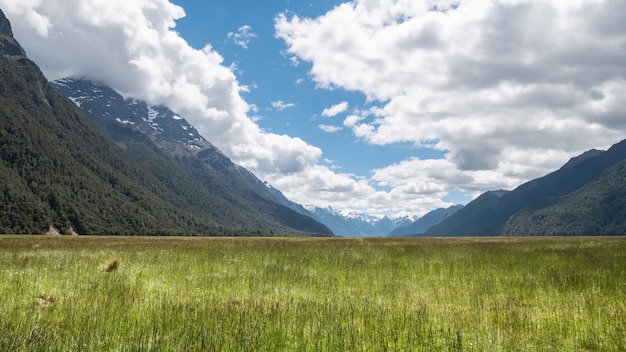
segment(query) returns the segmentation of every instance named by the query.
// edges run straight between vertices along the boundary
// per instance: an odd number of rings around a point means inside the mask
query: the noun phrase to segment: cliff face
[[[6,17],[1,9],[0,10],[0,35],[5,36],[11,37],[12,38],[13,36],[10,23]]]
[[[18,42],[14,39],[11,26],[9,21],[4,14],[0,8],[0,55],[7,56],[14,56],[25,57],[25,52]]]

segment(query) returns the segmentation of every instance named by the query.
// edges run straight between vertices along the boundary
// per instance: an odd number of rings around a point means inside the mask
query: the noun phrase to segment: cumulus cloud
[[[291,108],[296,106],[295,103],[285,103],[284,101],[280,100],[272,102],[271,103],[272,107],[278,111],[280,111],[284,110],[288,108]]]
[[[334,133],[339,131],[343,129],[342,127],[338,126],[329,125],[325,124],[321,124],[317,126],[323,131],[329,133]]]
[[[239,28],[237,32],[229,32],[227,36],[228,40],[232,41],[237,45],[245,49],[248,49],[248,45],[251,40],[257,37],[256,33],[251,32],[252,27],[248,25],[244,25]]]
[[[294,14],[281,14],[275,20],[276,35],[287,44],[287,53],[311,64],[310,74],[319,87],[362,92],[375,107],[346,118],[343,125],[352,129],[355,136],[375,145],[388,145],[404,142],[450,152],[445,162],[459,172],[491,172],[494,184],[509,184],[533,177],[558,167],[569,156],[593,147],[605,147],[622,139],[626,130],[626,112],[622,104],[626,91],[626,17],[626,2],[606,0],[551,1],[501,0],[470,1],[406,0],[355,0],[344,3],[318,18],[302,18]],[[507,178],[512,170],[527,170],[518,178]],[[545,154],[555,158],[546,163],[542,159]],[[527,158],[514,157],[525,153],[535,156]]]
[[[348,102],[344,101],[342,102],[337,104],[323,110],[321,115],[325,117],[333,117],[339,114],[344,112],[348,109],[349,105]]]
[[[39,35],[44,37],[47,36],[52,27],[50,20],[46,17],[35,11],[32,11],[33,7],[39,6],[42,0],[25,0],[23,1],[2,1],[2,7],[4,12],[18,16],[26,21]]]

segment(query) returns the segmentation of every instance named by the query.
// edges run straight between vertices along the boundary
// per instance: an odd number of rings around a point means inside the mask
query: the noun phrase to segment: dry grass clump
[[[105,264],[104,269],[107,272],[112,272],[118,269],[121,262],[120,258],[114,258],[110,260]]]
[[[49,308],[55,305],[58,301],[58,297],[55,291],[52,291],[47,294],[43,294],[36,297],[36,303],[39,308]]]

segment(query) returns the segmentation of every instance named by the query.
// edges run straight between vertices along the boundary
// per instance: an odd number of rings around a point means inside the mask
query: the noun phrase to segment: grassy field
[[[626,238],[497,238],[417,239],[184,238],[0,236],[0,351],[101,351],[172,351],[578,351],[626,351]]]

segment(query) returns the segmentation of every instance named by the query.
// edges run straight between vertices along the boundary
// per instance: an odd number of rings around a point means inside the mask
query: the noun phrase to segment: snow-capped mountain
[[[150,137],[155,144],[174,154],[190,154],[200,159],[208,166],[214,170],[227,174],[231,172],[247,173],[250,172],[232,162],[226,155],[208,141],[185,119],[167,107],[156,105],[149,105],[144,101],[130,98],[124,99],[118,92],[107,86],[86,80],[73,78],[64,78],[52,82],[61,92],[83,109],[92,120],[115,141],[119,144],[123,144],[129,133],[129,129],[139,132]]]
[[[337,210],[330,207],[322,208],[312,205],[307,205],[303,207],[308,211],[309,216],[329,227],[336,235],[348,237],[376,237],[385,236],[396,228],[407,226],[412,223],[411,217],[403,217],[392,219],[385,217],[381,218],[355,211]]]
[[[174,168],[179,168],[198,185],[209,191],[211,195],[220,197],[215,201],[224,203],[224,207],[229,207],[229,211],[222,211],[216,206],[212,206],[213,210],[228,220],[228,212],[234,212],[241,215],[247,214],[247,220],[232,218],[233,225],[248,223],[253,224],[257,223],[260,229],[271,229],[266,226],[267,221],[275,221],[290,228],[322,235],[330,235],[331,231],[327,227],[308,216],[294,210],[278,201],[274,193],[279,191],[270,188],[249,171],[233,162],[224,154],[199,134],[197,130],[182,117],[165,106],[150,106],[144,101],[133,99],[124,99],[119,93],[107,86],[80,79],[66,78],[52,82],[62,93],[80,107],[110,139],[124,149],[133,148],[135,156],[138,160],[152,168],[163,168],[163,158],[172,163],[165,172],[174,172]]]
[[[205,138],[200,135],[196,129],[183,118],[165,106],[150,106],[144,101],[133,99],[125,99],[118,93],[107,86],[80,79],[70,78],[65,78],[52,82],[60,91],[96,120],[99,125],[109,124],[113,121],[133,127],[139,131],[152,134],[163,134],[183,144],[191,149],[199,150],[207,148],[214,148]]]
[[[204,138],[188,121],[165,106],[150,106],[144,101],[133,99],[124,99],[119,93],[107,86],[82,79],[66,78],[52,82],[56,87],[89,115],[93,121],[117,143],[123,146],[130,131],[136,131],[148,136],[158,146],[174,154],[192,155],[201,160],[213,170],[223,175],[225,181],[232,181],[233,173],[237,173],[258,192],[265,195],[274,201],[293,210],[301,215],[312,218],[330,228],[336,235],[350,237],[375,236],[384,236],[398,227],[406,226],[412,222],[410,218],[391,219],[374,217],[363,213],[300,205],[289,200],[277,189],[259,179],[250,171],[234,163],[216,147]]]

